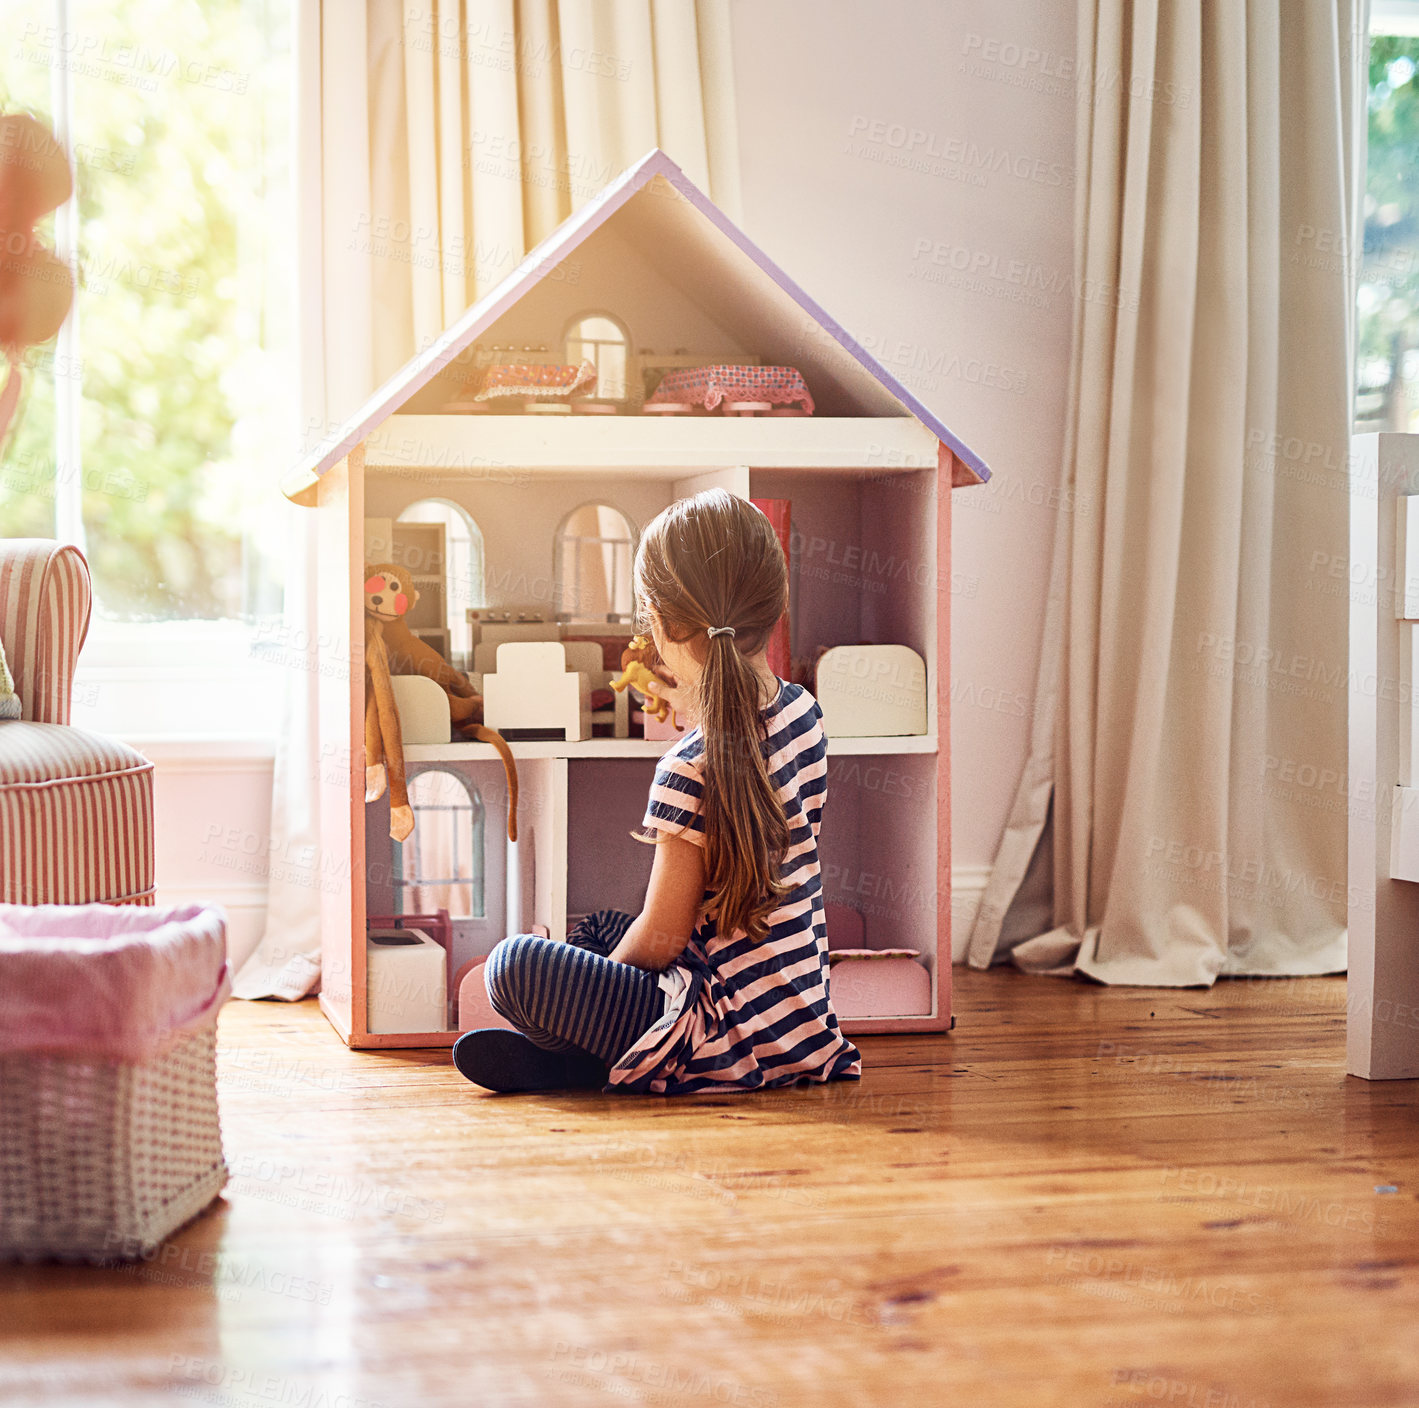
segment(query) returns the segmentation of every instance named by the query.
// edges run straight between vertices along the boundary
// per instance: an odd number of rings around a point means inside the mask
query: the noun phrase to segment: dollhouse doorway
[[[411,767],[407,793],[416,818],[414,830],[403,843],[394,843],[391,870],[394,914],[428,914],[447,909],[453,929],[455,955],[460,961],[487,950],[505,935],[506,893],[506,848],[502,841],[506,796],[495,783],[481,785],[464,771],[431,766]],[[499,794],[484,796],[484,786]]]
[[[394,530],[395,542],[418,530],[430,539],[430,547],[423,554],[423,572],[403,554],[396,552],[398,561],[415,571],[415,582],[421,594],[428,591],[438,599],[430,605],[446,635],[445,652],[454,664],[467,669],[473,648],[468,610],[486,606],[484,536],[478,524],[464,508],[446,499],[430,497],[411,503],[398,517]],[[437,649],[444,642],[434,642]]]

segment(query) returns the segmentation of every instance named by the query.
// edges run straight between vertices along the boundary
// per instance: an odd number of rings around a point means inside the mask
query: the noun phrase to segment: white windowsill
[[[230,746],[258,746],[273,754],[280,727],[285,685],[283,669],[253,652],[255,633],[251,626],[236,621],[126,623],[94,621],[75,672],[72,720],[75,726],[154,746],[172,744],[190,758],[202,746],[209,757],[230,756]]]
[[[262,737],[226,737],[206,735],[157,735],[126,734],[122,740],[168,772],[199,771],[205,773],[233,772],[240,773],[267,770],[273,766],[276,752],[276,740]]]

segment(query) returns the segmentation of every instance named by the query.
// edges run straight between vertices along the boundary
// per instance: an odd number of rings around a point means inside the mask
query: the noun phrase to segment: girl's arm
[[[609,956],[613,960],[651,971],[661,971],[677,958],[686,947],[693,932],[704,891],[704,853],[702,847],[676,836],[657,844],[645,905]]]

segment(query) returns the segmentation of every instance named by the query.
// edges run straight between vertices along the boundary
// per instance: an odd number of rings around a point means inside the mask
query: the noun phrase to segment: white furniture
[[[1419,709],[1415,663],[1419,610],[1419,436],[1381,433],[1356,437],[1352,456],[1350,512],[1351,542],[1346,578],[1350,584],[1347,1067],[1350,1074],[1373,1079],[1419,1077],[1419,826]]]
[[[402,742],[406,746],[449,744],[452,736],[451,715],[448,697],[440,685],[426,676],[392,676],[391,681],[396,709],[399,717]]]
[[[447,1023],[447,959],[444,949],[429,934],[410,928],[370,930],[366,938],[367,1020],[370,1032],[377,1034],[412,1033],[441,1029]]]
[[[815,692],[823,714],[825,731],[829,737],[886,737],[927,733],[926,662],[906,645],[846,645],[829,649],[819,658],[815,678]]]
[[[500,732],[561,730],[569,742],[591,738],[590,674],[573,668],[573,656],[585,660],[587,648],[594,652],[594,665],[600,666],[600,648],[552,641],[504,642],[496,647],[496,669],[482,675],[485,725]]]
[[[518,621],[503,623],[480,623],[476,628],[480,635],[474,647],[474,670],[470,676],[479,692],[483,692],[483,676],[497,670],[497,647],[506,642],[539,641],[560,641],[566,651],[566,669],[586,675],[589,693],[609,689],[610,682],[618,672],[605,669],[603,652],[598,644],[579,640],[562,640],[562,627],[558,622],[535,621]],[[591,709],[585,739],[592,738],[591,725],[609,724],[613,738],[626,740],[630,735],[630,699],[625,691],[614,692],[611,705]],[[573,630],[587,630],[586,626],[573,626]],[[527,728],[526,724],[509,724],[513,727]]]

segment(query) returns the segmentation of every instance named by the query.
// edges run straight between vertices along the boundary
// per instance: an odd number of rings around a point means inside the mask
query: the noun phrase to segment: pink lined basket
[[[53,1258],[98,1261],[146,1255],[209,1204],[227,1181],[218,1114],[215,1063],[216,1018],[230,991],[222,912],[197,906],[163,909],[105,906],[0,906],[0,1260]]]

